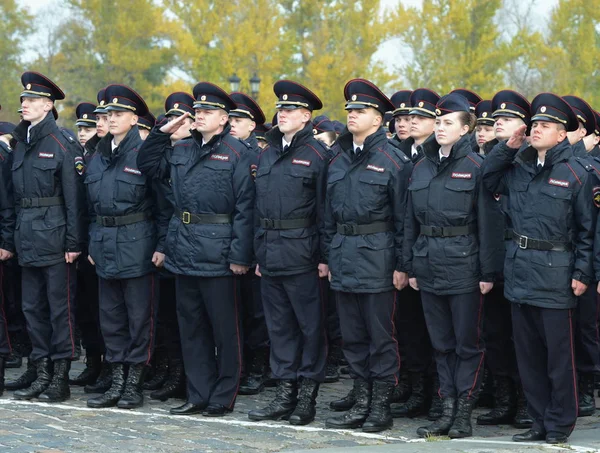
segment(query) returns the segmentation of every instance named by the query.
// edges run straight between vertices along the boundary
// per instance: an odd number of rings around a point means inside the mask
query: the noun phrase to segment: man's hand
[[[493,288],[494,284],[490,282],[480,282],[479,284],[480,290],[482,295],[485,295],[489,293]]]
[[[416,278],[410,278],[409,281],[410,287],[417,291],[419,291],[418,283]]]
[[[152,262],[155,266],[155,267],[159,268],[163,267],[164,262],[165,258],[165,254],[157,251],[155,251],[152,258]]]
[[[587,286],[579,281],[578,280],[572,279],[572,289],[574,293],[574,295],[578,297],[585,293]]]
[[[9,250],[1,249],[0,247],[0,261],[5,261],[11,259],[14,255],[13,253],[8,251]]]
[[[88,256],[88,260],[90,263],[91,264],[94,266],[95,266],[95,262],[91,256],[89,254]]]
[[[257,277],[262,277],[262,275],[260,271],[259,265],[257,263],[255,271],[255,275],[259,276]]]
[[[526,140],[526,136],[525,134],[527,129],[527,125],[521,125],[514,131],[512,135],[509,139],[507,143],[507,147],[514,149],[520,149],[520,148]]]
[[[65,261],[68,263],[74,263],[81,253],[82,252],[66,252],[65,255]]]
[[[394,270],[393,277],[393,284],[395,288],[399,291],[405,288],[408,284],[409,283],[408,274],[403,272],[395,271]]]
[[[318,266],[318,270],[319,278],[323,278],[328,277],[329,271],[328,265],[326,264],[319,264]]]
[[[181,126],[185,120],[185,119],[190,117],[191,116],[189,112],[184,113],[184,114],[169,122],[168,122],[160,128],[160,131],[167,134],[172,134],[178,130]]]
[[[236,275],[242,275],[247,273],[249,269],[249,267],[248,266],[244,266],[231,263],[230,266],[230,270]]]

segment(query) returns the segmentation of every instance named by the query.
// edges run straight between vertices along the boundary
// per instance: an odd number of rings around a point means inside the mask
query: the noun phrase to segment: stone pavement
[[[273,389],[268,389],[259,396],[240,396],[233,413],[228,417],[213,419],[200,416],[173,417],[168,412],[168,408],[181,404],[177,399],[163,403],[147,399],[144,408],[130,411],[115,409],[89,409],[86,405],[87,396],[80,387],[72,387],[72,399],[61,404],[15,401],[7,391],[0,400],[0,452],[47,453],[80,452],[89,453],[244,452],[308,452],[321,449],[323,453],[452,452],[484,453],[493,452],[585,452],[600,451],[600,416],[581,418],[568,446],[551,447],[542,443],[527,445],[511,443],[510,436],[518,431],[510,427],[474,427],[476,437],[463,441],[437,439],[426,442],[416,437],[415,430],[428,421],[421,419],[396,419],[393,429],[380,434],[369,434],[358,431],[346,431],[325,429],[324,420],[333,413],[328,410],[328,402],[343,396],[351,386],[351,380],[343,379],[339,383],[323,385],[319,398],[317,420],[309,426],[295,428],[284,422],[249,422],[247,412],[266,403],[273,396]],[[25,367],[18,370],[7,370],[7,378],[15,378]],[[83,363],[73,363],[72,375],[83,368]],[[477,410],[475,415],[485,411]]]

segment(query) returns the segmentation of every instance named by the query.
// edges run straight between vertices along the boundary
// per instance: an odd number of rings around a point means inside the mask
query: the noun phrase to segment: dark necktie
[[[440,159],[440,164],[442,164],[447,158],[446,156],[442,156]]]
[[[537,165],[537,174],[541,173],[541,172],[543,168],[543,163],[542,165],[541,163]]]
[[[284,153],[287,152],[287,151],[289,147],[289,145],[285,145],[283,148],[283,151]]]
[[[356,156],[357,155],[361,152],[361,148],[360,147],[356,147],[355,152]]]

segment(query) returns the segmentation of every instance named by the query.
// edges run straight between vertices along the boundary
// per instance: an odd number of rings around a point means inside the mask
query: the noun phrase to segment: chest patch
[[[137,169],[129,167],[124,167],[124,172],[137,175],[142,175],[141,171]]]
[[[374,171],[379,173],[383,173],[385,170],[385,168],[383,167],[378,167],[374,165],[370,164],[365,168],[368,170]]]
[[[294,159],[292,160],[292,164],[298,165],[302,165],[308,167],[310,167],[312,162],[308,160]]]
[[[593,199],[594,205],[598,208],[600,208],[600,186],[595,186],[593,189]]]
[[[54,153],[39,152],[38,157],[41,158],[46,158],[50,159],[54,158]]]
[[[210,160],[224,161],[225,162],[230,160],[230,156],[229,155],[219,154],[213,154],[210,156]]]
[[[551,178],[548,181],[549,184],[560,187],[568,188],[570,185],[569,181],[561,180],[559,180]]]
[[[451,178],[456,179],[472,179],[472,173],[464,173],[458,172],[454,172],[451,174]]]

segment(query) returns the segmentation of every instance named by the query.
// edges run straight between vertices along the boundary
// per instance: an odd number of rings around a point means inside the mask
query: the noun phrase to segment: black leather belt
[[[530,238],[526,236],[520,235],[513,231],[513,240],[518,244],[521,249],[530,249],[544,251],[560,251],[569,252],[573,250],[573,247],[571,243],[557,242],[535,239]]]
[[[187,211],[182,211],[176,208],[174,215],[178,218],[185,224],[231,224],[232,222],[230,214],[193,214]]]
[[[143,212],[136,213],[122,216],[96,216],[96,223],[105,227],[115,227],[132,224],[140,222],[145,221],[151,218],[150,214]]]
[[[504,240],[512,240],[513,238],[513,230],[511,229],[505,229],[504,232]]]
[[[45,197],[41,198],[21,198],[21,207],[25,208],[46,207],[64,205],[64,201],[63,197]]]
[[[383,232],[392,231],[394,227],[393,223],[389,222],[373,222],[375,223],[358,225],[356,224],[337,224],[337,233],[342,235],[351,236],[361,235],[372,234]]]
[[[260,224],[263,229],[272,230],[285,230],[292,229],[307,228],[313,226],[315,223],[312,218],[290,219],[272,219],[260,218]]]
[[[477,232],[477,228],[475,224],[469,224],[471,225],[455,226],[443,227],[435,226],[431,226],[421,225],[420,230],[420,234],[431,237],[450,237],[473,234]]]

